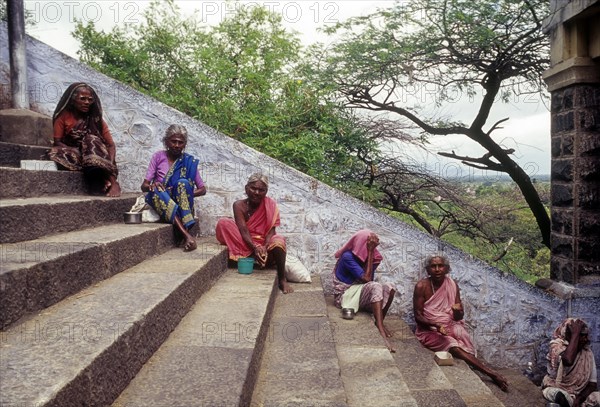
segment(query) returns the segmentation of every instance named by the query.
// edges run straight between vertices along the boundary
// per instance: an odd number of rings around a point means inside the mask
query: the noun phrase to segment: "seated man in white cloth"
[[[600,407],[600,394],[597,390],[597,371],[593,353],[589,347],[589,328],[582,319],[568,318],[555,330],[550,345],[547,368],[548,372],[542,381],[543,394],[546,399],[563,407]]]

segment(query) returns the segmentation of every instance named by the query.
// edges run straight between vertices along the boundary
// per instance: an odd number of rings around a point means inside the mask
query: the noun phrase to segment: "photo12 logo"
[[[340,8],[338,2],[328,1],[263,1],[259,2],[253,1],[238,1],[234,2],[220,1],[203,1],[199,3],[198,18],[203,23],[221,21],[238,13],[240,9],[249,10],[253,8],[262,7],[274,14],[280,15],[283,21],[289,23],[296,23],[309,20],[315,23],[330,24],[338,23],[338,15]]]
[[[78,20],[85,24],[89,22],[96,23],[102,20],[108,20],[115,23],[119,23],[136,24],[140,22],[140,7],[138,2],[132,1],[25,1],[25,11],[35,24],[44,23],[73,23]]]

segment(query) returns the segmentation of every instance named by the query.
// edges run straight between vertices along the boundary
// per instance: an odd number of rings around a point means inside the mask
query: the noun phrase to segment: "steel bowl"
[[[342,318],[350,320],[354,318],[354,310],[351,308],[343,308],[342,311]]]
[[[125,212],[124,215],[124,223],[129,224],[138,224],[142,223],[142,213],[140,212]]]

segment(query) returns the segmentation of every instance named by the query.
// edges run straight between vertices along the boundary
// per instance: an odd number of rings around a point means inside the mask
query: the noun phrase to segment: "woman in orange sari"
[[[247,198],[234,202],[233,207],[234,219],[228,218],[223,218],[218,221],[216,227],[216,236],[218,241],[228,247],[230,260],[236,261],[243,257],[253,257],[257,265],[262,268],[268,265],[275,265],[277,270],[279,288],[286,294],[293,291],[285,276],[286,247],[285,238],[276,233],[276,227],[280,225],[279,211],[276,201],[266,196],[268,189],[268,178],[260,173],[255,173],[249,177],[245,190]]]

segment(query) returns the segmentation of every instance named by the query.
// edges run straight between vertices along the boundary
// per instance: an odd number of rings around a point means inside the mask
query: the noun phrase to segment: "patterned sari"
[[[118,171],[116,165],[111,159],[105,143],[101,136],[96,132],[92,130],[90,124],[91,118],[89,117],[78,121],[63,137],[61,141],[67,146],[59,146],[52,147],[48,154],[49,159],[72,171],[79,171],[93,169],[98,169],[102,170],[107,174],[117,176]],[[69,115],[69,112],[64,112],[63,115]]]
[[[146,194],[146,202],[156,211],[163,221],[173,223],[174,219],[176,215],[180,218],[184,226],[189,229],[195,224],[194,213],[194,191],[195,179],[198,169],[199,161],[187,153],[183,153],[173,164],[165,176],[163,184],[165,187],[165,191],[151,191]]]
[[[48,158],[71,171],[96,172],[92,170],[100,170],[107,179],[111,175],[118,176],[117,164],[111,159],[106,143],[113,143],[112,137],[103,118],[103,113],[101,103],[94,89],[84,83],[74,83],[68,87],[58,104],[53,115],[53,125],[61,124],[64,131],[59,140],[67,146],[54,146],[47,154]],[[85,118],[77,119],[72,111],[72,96],[83,87],[90,89],[95,100]]]

